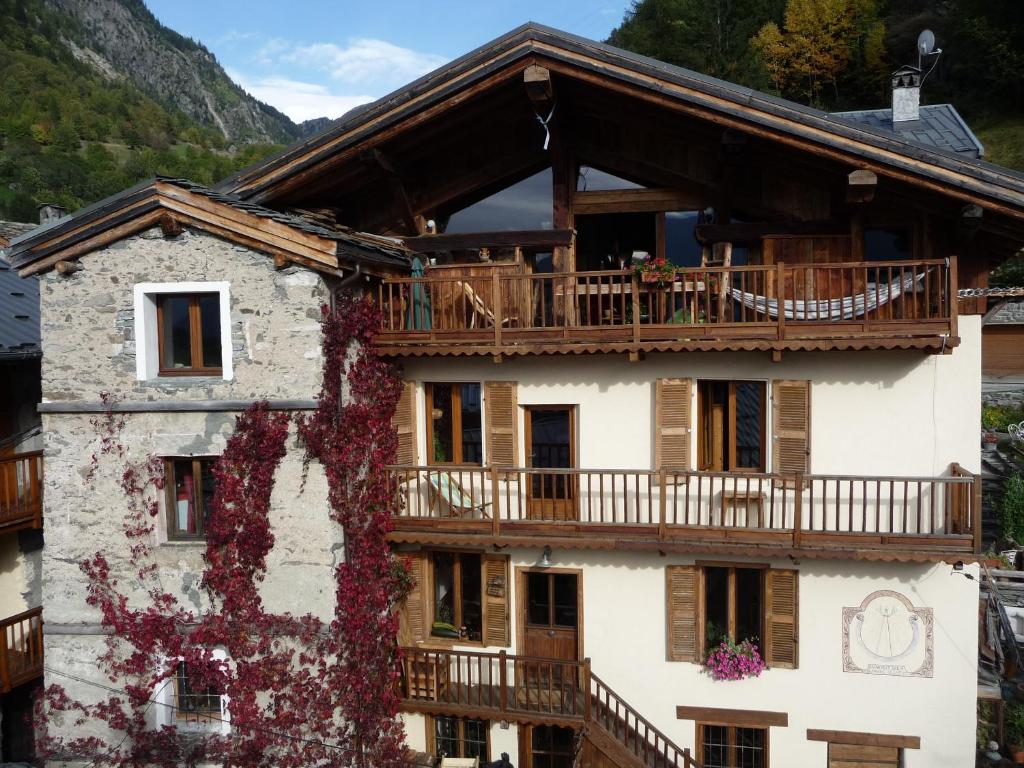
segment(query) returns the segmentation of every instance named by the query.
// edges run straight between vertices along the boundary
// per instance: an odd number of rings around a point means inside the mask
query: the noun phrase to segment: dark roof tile
[[[951,151],[964,156],[977,159],[984,156],[984,147],[951,104],[921,105],[919,120],[902,122],[894,128],[891,109],[861,110],[835,113],[831,116],[854,122],[874,129],[892,132],[905,139],[926,147]]]

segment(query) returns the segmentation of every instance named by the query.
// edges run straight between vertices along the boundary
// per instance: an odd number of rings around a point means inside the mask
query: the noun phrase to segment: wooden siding
[[[1024,374],[1024,325],[988,325],[983,328],[982,339],[982,371],[986,374],[996,376],[1019,375]]]

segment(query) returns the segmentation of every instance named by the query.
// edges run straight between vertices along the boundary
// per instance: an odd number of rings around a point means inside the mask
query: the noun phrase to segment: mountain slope
[[[109,49],[92,39],[86,26],[52,0],[0,0],[0,219],[34,221],[39,203],[55,203],[72,210],[128,187],[142,179],[158,174],[187,177],[208,185],[280,148],[276,143],[245,143],[270,137],[288,141],[297,128],[289,122],[274,123],[273,112],[253,105],[257,102],[239,97],[233,110],[229,80],[217,81],[215,61],[206,77],[214,109],[205,120],[194,118],[177,106],[149,95],[118,69],[117,56],[104,54]],[[177,53],[162,52],[146,66],[169,67],[169,81],[184,90],[203,79],[183,65],[188,56],[214,61],[196,45],[178,41]],[[123,19],[125,37],[159,34],[139,23]],[[95,7],[128,8],[135,0],[119,3],[96,0]],[[217,117],[229,129],[230,138],[217,126]],[[106,30],[108,22],[95,22],[94,29]],[[163,29],[161,36],[174,40],[174,33]]]
[[[75,56],[100,70],[131,81],[143,91],[162,104],[175,107],[201,124],[216,128],[231,142],[288,142],[301,136],[298,127],[282,113],[248,95],[229,78],[214,56],[203,46],[161,25],[140,0],[46,0],[55,10],[62,11],[78,23],[80,30],[71,40]]]

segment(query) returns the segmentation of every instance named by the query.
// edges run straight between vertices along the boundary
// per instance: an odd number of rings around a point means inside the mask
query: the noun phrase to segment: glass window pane
[[[432,398],[432,412],[429,416],[432,420],[433,443],[430,447],[431,463],[450,463],[454,460],[453,422],[452,413],[452,384],[431,384]]]
[[[764,768],[765,762],[765,730],[758,728],[743,728],[737,727],[735,731],[737,768]]]
[[[476,383],[461,384],[462,455],[464,464],[482,464],[482,431],[481,408],[481,385]]]
[[[174,531],[186,534],[199,534],[195,489],[195,478],[193,472],[193,464],[191,459],[172,461],[173,478],[172,495],[174,506],[172,521]]]
[[[435,728],[435,746],[438,754],[443,754],[449,757],[461,757],[459,746],[458,729],[458,719],[454,717],[436,716],[434,720]]]
[[[433,557],[434,569],[434,622],[432,630],[433,635],[449,637],[458,637],[458,629],[454,624],[455,620],[454,601],[454,555],[450,553],[435,553]]]
[[[186,295],[161,297],[162,318],[161,366],[166,369],[179,369],[192,367],[190,323],[189,317],[190,297]]]
[[[463,721],[464,738],[463,743],[463,756],[468,758],[479,757],[482,762],[486,762],[488,758],[487,751],[487,735],[488,725],[487,721],[467,719]]]
[[[222,366],[222,356],[220,318],[220,298],[218,294],[204,294],[199,297],[200,324],[202,337],[201,344],[203,359],[202,364],[206,367],[218,368]]]
[[[742,568],[736,568],[736,641],[751,639],[760,646],[760,637],[762,621],[762,572],[756,569]]]
[[[210,517],[210,511],[216,488],[216,481],[212,470],[215,464],[215,460],[211,459],[205,459],[200,461],[201,473],[202,511],[203,530],[205,531]]]
[[[576,576],[569,574],[554,574],[554,625],[573,628],[577,627],[577,589]]]
[[[739,382],[735,384],[736,400],[736,468],[760,469],[763,465],[761,452],[764,426],[764,416],[763,401],[765,385],[759,382]]]
[[[549,626],[549,613],[548,574],[531,572],[527,574],[528,612],[528,623],[538,625]]]
[[[462,624],[466,630],[466,637],[472,641],[482,641],[481,562],[480,555],[460,554],[461,566],[462,608]]]
[[[705,631],[705,648],[710,651],[726,637],[728,632],[728,568],[708,567],[705,570],[705,614],[706,618]]]
[[[705,725],[701,727],[702,737],[702,762],[703,768],[735,768],[729,764],[728,728],[724,726],[715,726]]]

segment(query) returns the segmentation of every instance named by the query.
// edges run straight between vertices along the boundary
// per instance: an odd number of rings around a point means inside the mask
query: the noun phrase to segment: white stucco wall
[[[410,359],[403,363],[403,377],[419,382],[517,380],[519,405],[572,404],[577,406],[578,465],[582,468],[647,469],[653,466],[654,432],[654,388],[656,379],[666,377],[731,380],[811,379],[811,472],[818,474],[906,475],[929,476],[946,474],[953,461],[976,473],[980,465],[980,317],[967,316],[960,319],[961,344],[949,355],[931,355],[909,351],[783,353],[782,362],[772,363],[768,353],[699,353],[650,355],[646,360],[630,364],[625,355],[555,356],[508,360],[496,365],[488,359]],[[423,462],[426,452],[424,400],[421,386],[419,394],[419,456]],[[525,441],[519,440],[521,463]]]
[[[740,681],[713,681],[698,664],[666,661],[666,618],[665,567],[709,560],[700,556],[554,550],[553,567],[581,570],[583,583],[583,654],[591,659],[593,672],[681,747],[695,748],[695,723],[676,719],[677,705],[788,713],[789,726],[770,728],[770,757],[774,766],[825,766],[826,744],[806,739],[808,729],[852,731],[921,737],[921,750],[905,750],[905,768],[959,768],[973,764],[977,665],[977,582],[953,574],[950,564],[905,564],[758,558],[757,563],[799,570],[799,669],[770,669],[757,678]],[[934,609],[934,676],[930,678],[874,675],[842,671],[842,608],[859,606],[866,596],[878,590],[895,590],[917,607]],[[517,766],[518,744],[515,725],[508,731],[491,722],[491,759],[507,750]],[[509,550],[514,577],[516,567],[536,567],[542,554],[541,547]],[[417,750],[425,745],[425,719],[406,715],[408,743]],[[512,637],[516,639],[521,610],[512,591]],[[479,646],[456,646],[465,650],[480,650]],[[967,571],[977,575],[977,566],[967,566]],[[739,566],[745,558],[729,558]]]

